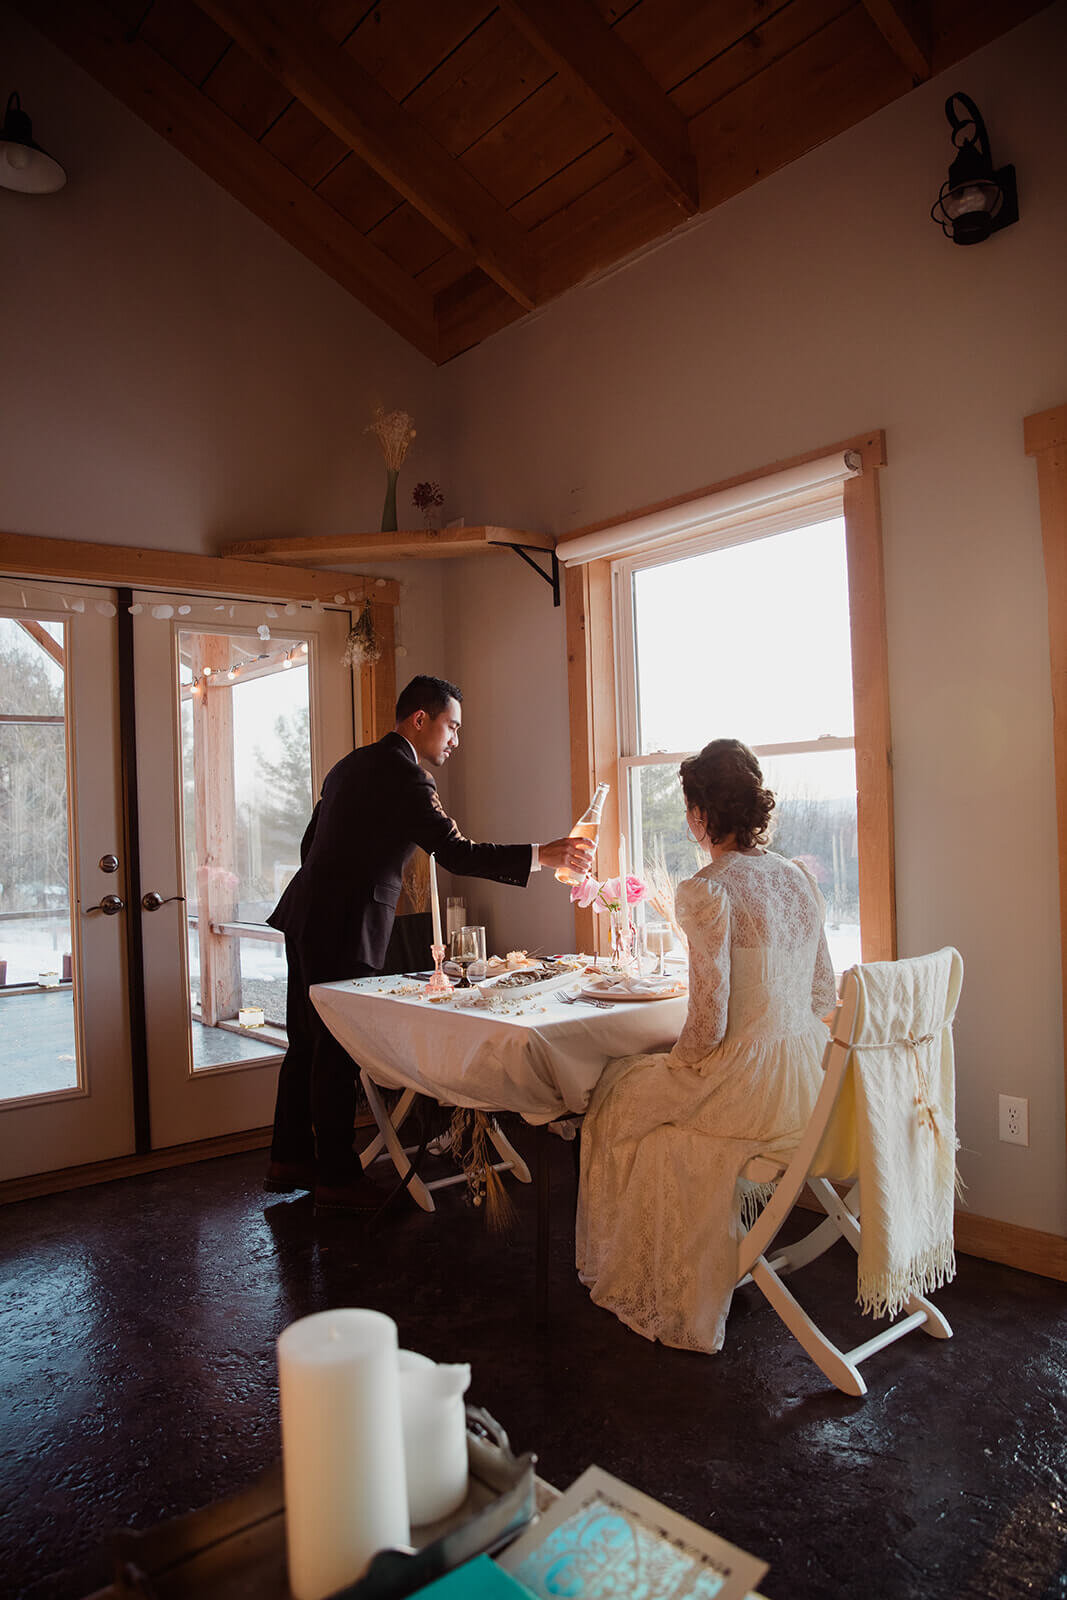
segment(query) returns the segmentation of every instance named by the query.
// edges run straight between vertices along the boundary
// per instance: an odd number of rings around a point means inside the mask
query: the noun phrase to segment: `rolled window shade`
[[[771,513],[794,497],[808,505],[821,488],[831,494],[835,485],[862,472],[862,456],[856,451],[843,451],[827,456],[628,521],[621,522],[557,544],[556,556],[566,566],[582,565],[597,559],[620,557],[638,549],[649,549],[711,528],[732,517],[748,519],[762,512]]]

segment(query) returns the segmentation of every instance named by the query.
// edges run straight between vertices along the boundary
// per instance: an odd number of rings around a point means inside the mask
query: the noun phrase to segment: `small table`
[[[681,1031],[687,1011],[687,994],[653,1001],[614,1002],[599,1008],[584,1002],[566,1004],[559,994],[579,987],[580,974],[576,972],[530,994],[517,991],[492,999],[493,1009],[425,999],[423,985],[387,976],[313,985],[310,997],[327,1027],[360,1066],[361,1077],[380,1132],[362,1154],[365,1167],[385,1149],[403,1177],[410,1166],[397,1132],[419,1093],[446,1105],[518,1114],[535,1127],[585,1112],[594,1088],[608,1062],[617,1057],[670,1049]],[[537,1254],[539,1307],[547,1303],[547,1250],[548,1214],[547,1161],[540,1159]],[[530,1172],[494,1123],[488,1133],[503,1161],[520,1181],[531,1182]],[[463,1179],[444,1179],[428,1185],[414,1175],[407,1184],[414,1200],[426,1210],[435,1209],[430,1189]],[[379,1092],[379,1086],[404,1091],[390,1114]]]

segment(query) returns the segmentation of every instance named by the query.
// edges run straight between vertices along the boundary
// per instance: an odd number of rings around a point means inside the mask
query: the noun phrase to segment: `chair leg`
[[[529,1168],[500,1127],[495,1116],[488,1118],[488,1130],[489,1137],[506,1167],[510,1167],[512,1174],[518,1181],[528,1184],[533,1182]]]
[[[866,1395],[867,1387],[857,1368],[818,1328],[762,1256],[753,1266],[751,1276],[776,1312],[820,1370],[840,1391],[854,1397]]]
[[[906,1303],[908,1313],[925,1312],[925,1320],[922,1325],[925,1332],[932,1337],[939,1339],[948,1339],[953,1337],[952,1327],[942,1313],[929,1301],[921,1295],[911,1295]]]

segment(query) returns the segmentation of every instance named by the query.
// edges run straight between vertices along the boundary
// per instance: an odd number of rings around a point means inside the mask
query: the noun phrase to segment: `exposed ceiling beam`
[[[529,310],[537,301],[536,265],[527,234],[496,199],[407,112],[340,46],[311,14],[286,0],[196,0],[197,5],[278,80],[322,123],[378,173],[444,235],[468,254],[512,297]]]
[[[699,209],[699,191],[696,162],[690,142],[687,122],[646,68],[587,0],[500,0],[504,11],[539,51],[597,107],[632,154],[652,169],[673,201],[689,216]]]
[[[432,297],[326,202],[237,125],[205,95],[140,39],[132,39],[120,18],[93,0],[17,0],[28,21],[191,161],[432,361],[438,358]]]
[[[931,29],[928,5],[921,0],[862,0],[865,8],[890,47],[917,82],[926,81],[931,75],[930,49],[931,41]]]

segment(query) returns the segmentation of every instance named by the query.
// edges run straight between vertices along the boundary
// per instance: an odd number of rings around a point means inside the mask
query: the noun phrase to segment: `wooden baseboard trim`
[[[978,1216],[958,1209],[955,1213],[955,1246],[958,1253],[1002,1264],[1058,1281],[1067,1281],[1067,1239],[1061,1236]],[[795,1204],[803,1209],[821,1213],[823,1209],[805,1188]],[[847,1192],[848,1184],[834,1184],[842,1196]]]
[[[1061,1236],[974,1215],[968,1212],[957,1211],[955,1218],[955,1239],[958,1252],[1003,1264],[1059,1281],[1067,1281],[1067,1239]]]
[[[268,1127],[206,1139],[143,1154],[118,1157],[113,1159],[0,1182],[0,1205],[99,1184],[191,1163],[270,1147],[272,1130]],[[370,1111],[356,1112],[355,1129],[376,1127]]]
[[[270,1147],[271,1128],[261,1128],[175,1146],[141,1155],[123,1156],[100,1162],[0,1182],[0,1205],[113,1181],[195,1162]]]

